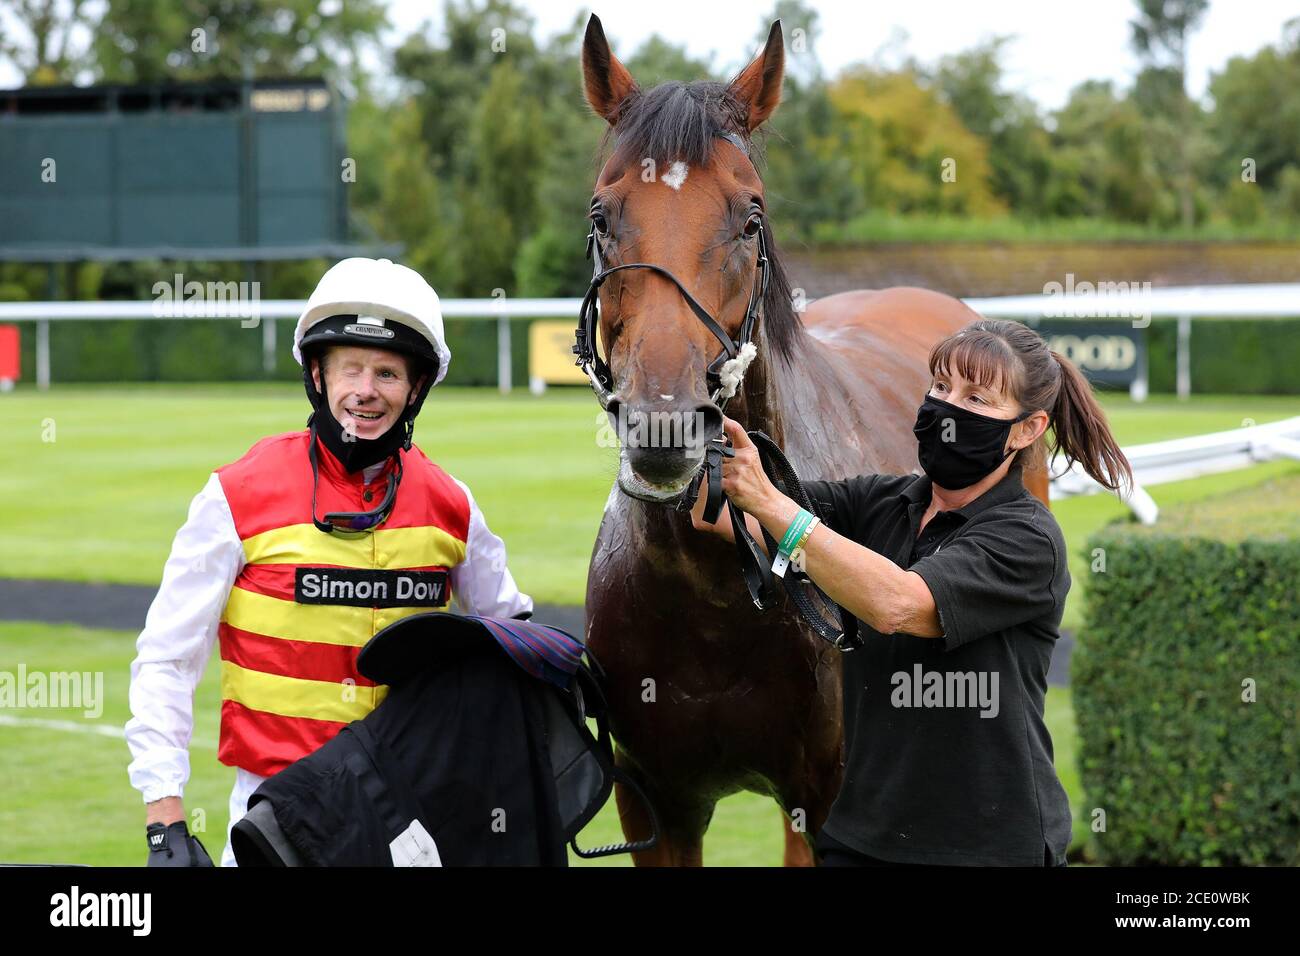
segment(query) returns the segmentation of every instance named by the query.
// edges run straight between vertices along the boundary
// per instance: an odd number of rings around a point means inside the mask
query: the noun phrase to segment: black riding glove
[[[186,867],[190,866],[213,867],[212,861],[199,839],[189,834],[186,822],[181,820],[168,825],[157,823],[149,824],[146,829],[149,852],[147,867]]]

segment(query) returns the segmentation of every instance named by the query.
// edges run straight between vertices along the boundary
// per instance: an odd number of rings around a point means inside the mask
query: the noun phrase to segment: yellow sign
[[[328,107],[330,100],[330,93],[328,89],[286,88],[288,89],[263,89],[251,91],[250,104],[255,112],[298,112],[306,110],[319,111]]]
[[[540,384],[586,384],[589,378],[574,364],[576,357],[573,353],[575,323],[571,320],[559,321],[544,320],[531,322],[529,329],[529,370],[530,382],[535,388]]]

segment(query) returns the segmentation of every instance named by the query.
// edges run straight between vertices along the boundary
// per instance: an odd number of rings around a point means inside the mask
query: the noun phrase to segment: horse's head
[[[779,21],[773,25],[764,49],[732,82],[665,83],[643,92],[613,53],[595,15],[588,22],[582,53],[585,95],[592,108],[609,123],[614,149],[596,181],[590,215],[597,282],[588,299],[600,298],[599,336],[609,365],[597,362],[596,386],[622,442],[619,487],[634,497],[660,502],[679,496],[701,465],[706,444],[723,433],[718,397],[730,395],[759,341],[749,344],[769,296],[788,295],[782,274],[775,289],[763,184],[749,155],[750,134],[774,113],[780,98],[784,57]]]

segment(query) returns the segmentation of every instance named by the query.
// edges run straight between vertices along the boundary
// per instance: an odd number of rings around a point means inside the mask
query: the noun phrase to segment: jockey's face
[[[405,356],[389,350],[352,346],[333,346],[323,354],[325,390],[331,412],[346,432],[364,440],[374,439],[383,435],[395,424],[403,409],[414,402],[418,394],[418,383],[412,383],[410,366]],[[312,373],[317,389],[321,388],[321,361],[312,359]]]

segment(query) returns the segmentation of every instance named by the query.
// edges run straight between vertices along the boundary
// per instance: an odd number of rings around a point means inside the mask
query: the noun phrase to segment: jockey
[[[414,420],[431,388],[445,377],[450,360],[437,294],[417,272],[385,259],[348,258],[324,274],[295,328],[293,349],[313,411],[304,430],[262,438],[238,461],[217,469],[191,504],[187,520],[176,535],[132,665],[126,738],[133,757],[127,774],[145,802],[150,866],[212,865],[201,843],[189,833],[181,795],[188,778],[194,692],[215,644],[219,645],[222,697],[218,760],[237,769],[228,811],[230,827],[247,811],[247,799],[264,779],[312,752],[380,704],[388,690],[357,672],[356,655],[373,635],[398,619],[447,605],[454,595],[459,610],[477,615],[528,618],[533,602],[515,586],[502,540],[490,531],[468,487],[442,470],[412,443]],[[235,865],[228,838],[221,864]]]

